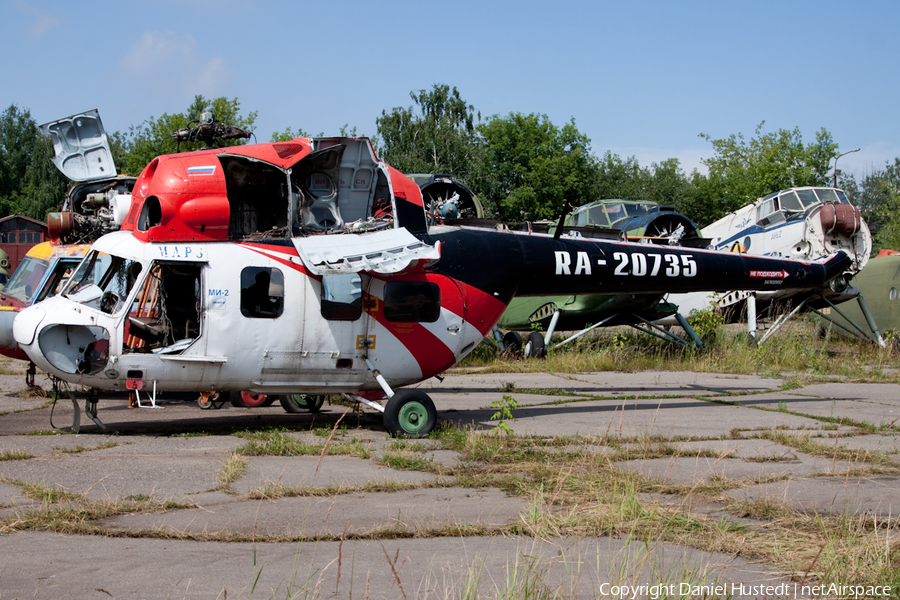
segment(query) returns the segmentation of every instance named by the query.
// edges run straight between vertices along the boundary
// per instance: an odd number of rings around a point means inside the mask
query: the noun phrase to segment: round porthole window
[[[897,296],[897,292],[896,288],[892,287],[889,291],[889,300],[892,301],[896,300]]]

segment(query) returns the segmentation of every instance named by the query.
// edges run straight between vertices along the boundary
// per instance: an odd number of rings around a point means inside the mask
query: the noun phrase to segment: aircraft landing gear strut
[[[101,422],[97,416],[98,408],[98,390],[93,389],[86,391],[85,398],[85,413],[101,430],[106,431],[107,427]],[[75,392],[71,390],[67,390],[68,394],[73,406],[73,418],[71,428],[72,432],[77,434],[80,432],[81,416],[81,412]],[[61,396],[61,389],[54,385],[57,399]],[[52,411],[51,413],[51,426],[52,424]]]
[[[395,392],[380,373],[367,358],[366,363],[376,380],[382,388],[388,399],[384,406],[355,394],[342,394],[345,398],[368,406],[382,413],[384,426],[393,437],[422,438],[428,435],[435,427],[437,420],[437,412],[433,402],[427,394],[418,389],[403,389]]]

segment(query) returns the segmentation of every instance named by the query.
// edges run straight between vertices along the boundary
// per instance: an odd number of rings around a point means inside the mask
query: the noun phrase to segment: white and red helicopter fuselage
[[[436,411],[422,392],[393,390],[438,375],[467,355],[487,335],[514,295],[654,293],[696,290],[775,289],[819,286],[845,271],[850,261],[842,252],[821,262],[800,262],[737,254],[572,237],[431,223],[416,184],[378,160],[367,140],[359,138],[299,138],[287,143],[263,144],[159,157],[147,167],[136,183],[132,207],[121,231],[99,238],[62,294],[22,311],[14,323],[15,340],[40,368],[59,378],[94,389],[123,389],[144,381],[166,391],[243,390],[268,394],[321,394],[382,390],[390,399],[384,409],[387,428],[394,434],[425,435],[434,425]]]

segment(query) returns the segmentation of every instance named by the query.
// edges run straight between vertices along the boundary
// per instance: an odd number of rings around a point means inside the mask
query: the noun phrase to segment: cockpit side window
[[[779,196],[780,206],[782,210],[795,211],[802,211],[803,207],[797,195],[794,191],[789,191]]]
[[[245,267],[241,273],[241,312],[244,316],[252,318],[277,318],[284,312],[284,279],[283,274],[278,268],[258,267]]]
[[[819,198],[822,203],[833,203],[835,204],[842,203],[838,195],[834,189],[826,188],[820,188],[816,190],[816,192]]]
[[[384,313],[386,320],[394,322],[436,322],[440,316],[440,287],[434,282],[425,282],[398,281],[385,283],[384,292]]]
[[[31,256],[26,256],[16,269],[9,281],[8,285],[3,290],[4,294],[22,301],[26,303],[30,303],[35,293],[49,266],[48,261]]]
[[[817,198],[814,190],[810,189],[801,189],[796,192],[799,197],[804,209],[809,208],[816,205],[820,203],[819,199]]]
[[[50,277],[39,292],[37,299],[38,302],[50,297],[56,296],[59,292],[68,282],[77,266],[77,261],[65,260],[61,260],[56,264]]]
[[[322,300],[321,309],[323,317],[329,320],[354,321],[360,318],[362,313],[362,286],[361,277],[356,272],[347,274],[323,275],[322,280]]]
[[[142,264],[136,261],[96,251],[92,251],[81,263],[63,293],[65,297],[110,314],[117,312],[124,306],[125,300],[142,270]]]

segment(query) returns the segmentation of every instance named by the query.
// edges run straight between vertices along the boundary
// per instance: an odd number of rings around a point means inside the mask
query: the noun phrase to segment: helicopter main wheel
[[[285,411],[289,413],[300,413],[308,411],[312,413],[318,413],[324,403],[325,395],[315,395],[313,396],[301,394],[287,394],[277,397]]]
[[[267,406],[271,405],[275,400],[274,396],[270,399],[266,394],[254,394],[251,392],[242,391],[240,392],[231,392],[231,404],[236,407],[244,407],[251,408]]]
[[[544,358],[546,355],[546,347],[543,335],[539,332],[533,332],[528,335],[528,340],[525,347],[525,356],[531,358]]]
[[[508,331],[503,337],[503,343],[508,354],[517,355],[521,353],[523,345],[521,335],[516,331]]]
[[[428,395],[419,390],[398,390],[387,402],[383,417],[384,426],[393,437],[420,438],[425,437],[434,429],[437,419],[437,414],[434,404]]]

